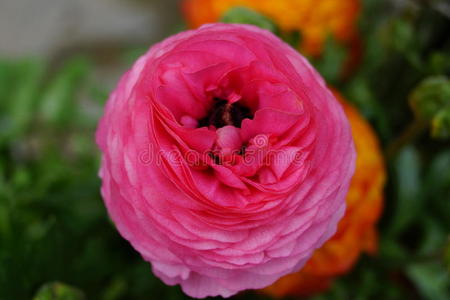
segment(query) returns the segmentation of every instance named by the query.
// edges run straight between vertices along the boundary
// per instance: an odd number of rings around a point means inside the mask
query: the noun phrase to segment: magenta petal
[[[221,128],[220,128],[216,131],[217,135],[217,143],[221,148],[225,148],[233,150],[237,150],[241,147],[242,143],[242,141],[240,137],[240,129],[233,126],[226,126]]]
[[[242,127],[241,134],[243,140],[247,140],[260,134],[272,134],[278,136],[289,130],[297,121],[300,115],[297,114],[284,112],[282,111],[266,108],[256,111],[253,121],[249,119],[244,119],[242,123]]]

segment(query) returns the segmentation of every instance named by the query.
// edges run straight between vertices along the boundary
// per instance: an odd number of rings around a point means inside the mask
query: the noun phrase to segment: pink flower
[[[110,216],[121,234],[152,266],[153,272],[168,285],[180,284],[186,294],[198,298],[218,295],[228,297],[242,290],[263,288],[287,273],[298,271],[317,248],[332,236],[345,209],[345,198],[353,171],[355,154],[349,124],[340,106],[317,73],[301,55],[267,31],[245,25],[211,24],[175,35],[154,46],[124,75],[115,91],[111,94],[97,132],[97,141],[103,153],[100,174],[103,182],[102,194]]]

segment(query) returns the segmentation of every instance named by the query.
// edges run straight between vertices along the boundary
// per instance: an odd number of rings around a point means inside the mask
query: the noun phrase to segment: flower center
[[[198,127],[202,127],[212,125],[219,128],[230,125],[240,128],[243,120],[247,118],[252,120],[253,115],[248,107],[244,106],[238,102],[232,103],[226,100],[218,98],[213,99],[214,102],[212,107],[207,114],[203,119],[199,120]]]

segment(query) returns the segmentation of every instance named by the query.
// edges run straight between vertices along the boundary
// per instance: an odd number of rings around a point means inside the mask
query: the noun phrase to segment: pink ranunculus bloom
[[[241,25],[210,24],[195,30],[180,33],[154,46],[124,75],[115,91],[111,94],[97,132],[97,141],[103,153],[100,174],[103,183],[102,194],[109,214],[121,234],[152,265],[153,273],[169,285],[180,284],[186,294],[199,298],[218,295],[228,297],[242,290],[263,288],[284,275],[299,270],[317,248],[333,235],[345,209],[345,198],[354,167],[355,154],[349,124],[341,108],[320,76],[300,54],[269,32],[253,26]]]

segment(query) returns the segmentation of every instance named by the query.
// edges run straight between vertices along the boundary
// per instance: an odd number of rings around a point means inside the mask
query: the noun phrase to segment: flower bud
[[[447,107],[439,111],[433,119],[431,125],[431,134],[433,138],[440,139],[446,139],[450,138],[450,106],[447,106]]]
[[[437,76],[435,77],[430,77],[421,82],[413,91],[409,100],[410,105],[415,115],[418,120],[429,121],[436,117],[439,112],[445,107],[450,105],[450,82],[445,76]]]

